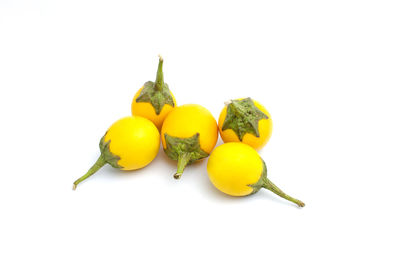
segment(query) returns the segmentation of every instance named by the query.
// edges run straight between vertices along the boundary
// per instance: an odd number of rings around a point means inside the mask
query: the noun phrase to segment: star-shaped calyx
[[[163,64],[163,58],[159,55],[159,62],[156,80],[157,81],[153,82],[149,81],[145,83],[143,88],[139,96],[137,97],[136,102],[147,102],[151,104],[155,110],[156,114],[159,115],[164,105],[168,104],[174,107],[174,101],[168,86],[164,81],[162,68]]]
[[[187,138],[183,138],[175,137],[165,134],[166,147],[164,150],[168,157],[174,160],[178,161],[177,171],[174,175],[174,179],[179,179],[181,176],[186,166],[186,165],[190,164],[195,161],[209,156],[209,154],[201,149],[199,138],[201,134],[197,133],[192,136]]]
[[[226,115],[225,120],[222,126],[222,131],[228,129],[232,129],[238,137],[241,142],[245,134],[249,133],[259,138],[259,133],[258,124],[260,120],[270,118],[258,108],[255,105],[251,98],[246,98],[241,100],[232,100],[226,103],[227,105],[227,111]]]

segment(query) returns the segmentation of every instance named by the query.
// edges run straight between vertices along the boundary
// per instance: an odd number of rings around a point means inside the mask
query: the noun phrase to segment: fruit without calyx
[[[179,179],[187,165],[204,158],[207,157],[215,146],[218,136],[218,130],[216,121],[210,112],[205,108],[199,105],[193,104],[188,104],[177,107],[169,113],[163,124],[161,131],[161,137],[164,150],[168,157],[178,162],[177,171],[174,175],[174,179]]]
[[[241,142],[249,145],[258,150],[262,148],[270,139],[272,132],[272,121],[269,112],[258,102],[250,98],[245,98],[243,99],[231,100],[225,103],[226,105],[220,113],[218,124],[221,137],[225,143],[228,142]]]
[[[168,85],[164,81],[163,68],[163,58],[159,55],[159,61],[157,73],[156,80],[155,82],[149,81],[144,84],[143,87],[138,90],[133,99],[131,107],[132,115],[141,116],[146,118],[152,121],[160,131],[163,122],[166,117],[171,110],[176,106],[176,101],[174,96],[169,89]]]
[[[78,184],[88,178],[99,170],[103,165],[108,164],[115,168],[122,170],[134,170],[142,168],[148,165],[156,156],[158,152],[160,143],[159,132],[153,123],[147,119],[137,116],[129,116],[121,119],[112,124],[100,141],[99,145],[101,153],[99,158],[86,174],[74,182],[73,189],[75,190]]]
[[[236,142],[231,142],[218,146],[210,155],[207,166],[208,175],[210,180],[216,188],[225,193],[234,196],[245,196],[253,194],[257,192],[262,188],[268,189],[279,196],[298,205],[300,207],[306,206],[303,202],[286,194],[267,178],[267,169],[265,163],[255,150],[251,147],[245,144]]]

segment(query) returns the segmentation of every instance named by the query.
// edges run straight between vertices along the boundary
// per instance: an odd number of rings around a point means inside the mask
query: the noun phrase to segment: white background
[[[399,263],[399,227],[400,95],[400,9],[398,1],[135,1],[22,1],[0,0],[0,112],[1,118],[0,263],[251,263]],[[180,104],[199,103],[209,109],[217,119],[225,100],[249,96],[261,102],[271,113],[275,128],[270,142],[260,153],[267,163],[270,179],[288,193],[304,201],[307,206],[301,209],[263,189],[252,197],[232,198],[217,191],[208,180],[205,161],[187,168],[180,182],[172,178],[176,166],[161,151],[153,163],[140,171],[122,172],[107,166],[72,192],[72,182],[85,173],[99,155],[98,142],[106,130],[115,120],[130,114],[130,104],[134,94],[146,81],[155,79],[158,53],[163,54],[165,78]]]

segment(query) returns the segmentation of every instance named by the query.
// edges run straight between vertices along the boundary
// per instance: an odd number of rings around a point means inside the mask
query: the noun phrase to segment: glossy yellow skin
[[[218,138],[218,129],[216,121],[210,112],[205,108],[199,105],[193,104],[187,104],[175,108],[166,118],[162,127],[161,134],[162,142],[164,149],[166,148],[165,135],[166,134],[174,137],[185,138],[191,137],[197,133],[199,133],[200,148],[209,154],[215,146]]]
[[[145,118],[137,116],[129,116],[121,119],[112,124],[106,134],[104,139],[106,142],[110,140],[110,152],[120,157],[118,164],[123,167],[122,170],[134,170],[142,168],[149,164],[156,156],[159,150],[160,140],[160,136],[158,130],[152,122]]]
[[[154,108],[151,104],[152,103],[144,102],[136,102],[137,97],[139,96],[143,88],[142,86],[135,95],[132,102],[131,109],[132,115],[137,116],[141,116],[146,118],[153,122],[160,131],[162,126],[162,125],[166,117],[169,113],[171,111],[175,108],[168,104],[164,105],[159,115],[157,115]],[[174,103],[175,107],[176,105],[176,101],[174,95],[171,93]]]
[[[262,174],[263,168],[262,160],[256,151],[251,147],[243,143],[232,142],[230,143],[226,143],[217,147],[211,154],[208,160],[207,169],[210,180],[217,189],[229,195],[236,196],[245,196],[251,194],[254,188],[247,186],[256,183],[260,178]]]
[[[222,127],[226,117],[227,110],[227,106],[224,107],[220,114],[218,124],[221,137],[225,143],[230,142],[240,142],[244,143],[249,145],[255,149],[258,150],[265,146],[269,140],[272,134],[273,126],[271,116],[267,110],[257,101],[253,100],[256,107],[268,116],[268,119],[261,119],[258,124],[258,127],[260,136],[257,137],[249,133],[245,134],[242,141],[240,141],[238,136],[236,134],[232,129],[227,129],[222,132]]]

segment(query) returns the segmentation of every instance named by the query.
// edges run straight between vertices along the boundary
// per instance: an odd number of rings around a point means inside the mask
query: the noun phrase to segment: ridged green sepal
[[[263,165],[263,169],[259,179],[256,183],[248,185],[249,187],[253,188],[253,191],[249,194],[252,194],[257,193],[260,189],[264,187],[265,182],[267,178],[267,168],[265,163],[264,160],[261,159]]]
[[[258,124],[260,120],[269,118],[266,114],[256,107],[252,99],[250,98],[246,98],[241,100],[231,100],[227,106],[227,112],[225,120],[222,126],[222,131],[228,129],[232,129],[238,137],[241,142],[245,134],[249,133],[257,137],[260,137],[259,131]]]
[[[112,166],[112,167],[120,169],[124,167],[120,165],[119,166],[118,162],[120,159],[121,158],[117,155],[113,154],[110,150],[110,146],[111,140],[108,140],[107,142],[104,140],[105,136],[105,134],[101,139],[99,145],[101,153],[101,156],[104,161]]]
[[[164,150],[168,157],[174,160],[178,160],[181,155],[185,153],[191,154],[188,163],[189,164],[195,161],[209,156],[209,154],[200,148],[199,138],[200,134],[196,132],[196,134],[189,138],[185,138],[173,137],[167,134],[165,136],[166,147]]]
[[[191,137],[185,138],[173,137],[167,134],[163,135],[165,136],[166,147],[164,150],[168,157],[172,159],[178,161],[177,167],[177,171],[174,175],[174,179],[179,179],[183,173],[185,167],[195,161],[209,156],[209,154],[201,149],[199,139],[200,134],[197,133]]]
[[[161,112],[165,104],[168,104],[174,107],[174,101],[168,86],[166,83],[163,84],[161,89],[159,90],[155,88],[155,83],[151,81],[149,81],[145,83],[143,88],[139,96],[137,97],[136,102],[146,102],[150,103],[153,107],[158,116]]]

